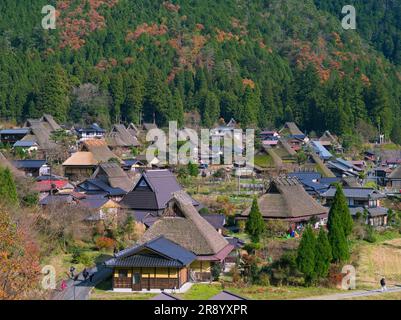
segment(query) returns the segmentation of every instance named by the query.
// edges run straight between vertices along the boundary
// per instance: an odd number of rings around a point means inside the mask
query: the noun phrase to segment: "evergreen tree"
[[[322,228],[321,228],[318,235],[316,244],[315,257],[315,271],[318,278],[325,278],[328,274],[329,269],[332,258],[332,250],[328,238],[326,231]]]
[[[122,114],[127,122],[131,122],[135,124],[139,124],[141,120],[140,118],[141,116],[142,108],[144,97],[144,92],[145,90],[143,80],[138,77],[128,80],[127,89],[127,93],[125,101],[122,107]]]
[[[332,256],[334,262],[341,262],[345,261],[349,259],[349,248],[347,240],[347,236],[351,233],[353,224],[342,188],[340,185],[337,185],[337,191],[331,207],[330,209],[328,221],[327,225],[329,232],[328,238],[332,249]]]
[[[254,243],[258,243],[262,234],[265,232],[266,226],[259,208],[258,202],[256,196],[253,201],[250,213],[246,223],[245,231],[247,232],[251,239]]]
[[[327,225],[329,230],[330,230],[333,224],[333,219],[338,215],[340,223],[340,227],[343,231],[346,238],[352,233],[353,226],[353,222],[351,214],[348,206],[347,201],[342,188],[341,185],[337,184],[335,197],[334,197],[330,211]]]
[[[220,114],[220,106],[219,101],[216,95],[212,92],[208,92],[206,95],[204,100],[202,109],[203,111],[202,116],[203,114],[203,122],[205,126],[210,128],[211,127],[218,121]]]
[[[113,101],[112,102],[112,107],[110,113],[110,117],[112,121],[113,122],[118,123],[120,122],[121,112],[121,107],[125,99],[124,94],[124,83],[123,78],[121,73],[120,73],[111,78],[109,91]]]
[[[178,125],[178,127],[182,127],[184,123],[184,108],[181,96],[177,88],[174,92],[171,103],[170,102],[169,108],[167,112],[167,116],[166,116],[168,121],[177,121]]]
[[[8,205],[12,205],[13,206],[18,204],[18,197],[16,187],[11,171],[7,168],[0,167],[0,202],[2,202]]]
[[[37,117],[43,114],[50,114],[54,116],[57,121],[64,122],[67,120],[67,113],[70,105],[69,90],[69,82],[65,71],[59,64],[49,69],[45,75],[37,98],[36,113]]]
[[[297,264],[299,271],[304,274],[305,282],[308,286],[315,280],[316,276],[316,253],[315,255],[316,247],[316,239],[312,229],[310,225],[308,225],[303,232],[300,244],[298,248],[297,257]]]

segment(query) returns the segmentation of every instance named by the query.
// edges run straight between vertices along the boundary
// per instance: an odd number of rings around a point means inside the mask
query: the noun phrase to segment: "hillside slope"
[[[351,136],[360,123],[380,127],[388,136],[401,140],[401,134],[397,127],[401,119],[401,72],[398,59],[401,49],[399,45],[400,16],[394,13],[385,26],[391,31],[391,50],[383,50],[382,42],[370,35],[375,22],[380,23],[377,11],[360,10],[361,29],[345,31],[341,27],[341,11],[337,0],[323,6],[323,1],[237,0],[172,1],[82,0],[51,1],[60,10],[56,30],[43,31],[37,14],[48,1],[36,0],[20,2],[5,0],[0,3],[0,13],[4,18],[0,24],[0,117],[18,121],[47,112],[54,114],[59,121],[82,122],[98,121],[107,126],[117,120],[138,122],[142,116],[147,122],[155,118],[161,126],[173,119],[184,120],[184,112],[199,113],[205,126],[210,126],[220,117],[227,119],[234,117],[244,126],[273,127],[294,119],[303,130],[320,132],[327,129],[344,136]],[[374,22],[368,26],[364,22],[371,16]],[[395,9],[401,0],[390,1]]]

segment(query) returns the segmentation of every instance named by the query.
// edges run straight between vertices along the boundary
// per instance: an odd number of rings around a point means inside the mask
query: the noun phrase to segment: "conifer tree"
[[[315,257],[315,270],[317,278],[323,278],[327,276],[332,258],[332,250],[328,238],[326,231],[322,228],[321,228],[318,235],[316,244]]]
[[[336,187],[336,192],[330,211],[328,221],[328,226],[329,230],[331,229],[335,215],[339,215],[339,221],[340,227],[343,231],[346,238],[351,234],[353,226],[353,222],[347,202],[347,201],[342,188],[338,183]]]
[[[316,247],[316,239],[312,229],[310,225],[308,225],[303,232],[300,244],[298,248],[297,256],[296,263],[297,261],[298,270],[304,274],[305,284],[309,285],[315,280],[316,276],[316,259],[315,253]]]
[[[340,262],[345,261],[349,259],[349,249],[347,239],[347,235],[349,235],[352,229],[352,219],[350,223],[350,221],[346,215],[347,213],[351,219],[344,194],[343,193],[341,186],[338,185],[336,194],[334,200],[330,209],[328,221],[327,225],[329,232],[328,237],[330,245],[331,245],[333,262]]]
[[[253,202],[249,216],[246,222],[245,232],[246,231],[247,232],[251,239],[254,243],[258,243],[262,234],[265,232],[266,226],[259,208],[258,202],[256,196],[253,201]]]
[[[13,206],[18,204],[18,197],[15,183],[11,172],[8,168],[4,168],[0,167],[0,202],[2,202],[8,205],[12,205]]]

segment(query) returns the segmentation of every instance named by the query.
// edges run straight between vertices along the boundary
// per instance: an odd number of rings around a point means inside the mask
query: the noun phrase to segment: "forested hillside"
[[[357,30],[343,30],[341,26],[341,2],[336,0],[251,0],[178,0],[174,1],[118,0],[66,0],[62,1],[34,0],[25,1],[1,0],[0,8],[0,118],[19,122],[28,117],[35,117],[45,112],[53,114],[58,120],[73,123],[97,121],[107,126],[116,121],[139,122],[141,117],[146,121],[156,120],[161,126],[173,118],[183,123],[185,113],[199,114],[203,125],[210,126],[220,117],[227,119],[236,118],[243,126],[278,127],[285,121],[296,121],[303,130],[320,132],[327,129],[344,136],[351,136],[357,127],[377,127],[397,141],[401,141],[401,89],[400,0],[355,0],[358,17]],[[41,27],[41,8],[49,2],[57,7],[60,14],[57,20],[57,29],[45,31]]]

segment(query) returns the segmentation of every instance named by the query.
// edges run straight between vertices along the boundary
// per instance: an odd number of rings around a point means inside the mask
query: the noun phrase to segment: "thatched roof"
[[[76,152],[71,155],[63,164],[63,166],[96,166],[98,163],[91,152]]]
[[[24,173],[16,168],[0,151],[0,166],[7,168],[16,176],[20,176],[20,177],[24,176]]]
[[[114,125],[112,131],[108,134],[106,136],[106,141],[109,147],[136,147],[140,145],[136,136],[131,133],[123,124],[116,124],[118,125]]]
[[[126,173],[122,169],[117,163],[103,163],[102,165],[101,163],[92,176],[91,179],[100,179],[107,183],[114,188],[119,188],[127,192],[133,189],[133,183]]]
[[[31,134],[24,137],[23,140],[26,141],[33,141],[37,142],[40,147],[44,149],[51,149],[57,146],[55,142],[51,140],[51,134],[56,131],[61,129],[61,128],[51,115],[45,115],[40,119],[27,119],[25,126],[30,128]]]
[[[388,177],[390,179],[401,179],[401,165],[397,167]]]
[[[298,128],[298,126],[293,122],[286,122],[282,130],[280,132],[287,130],[292,135],[297,136],[301,136],[305,134]]]
[[[94,157],[94,159],[98,161],[100,163],[104,162],[108,162],[110,159],[114,158],[118,159],[118,158],[108,147],[105,141],[106,140],[98,139],[91,139],[83,142],[82,152],[83,151],[87,151],[92,153]]]
[[[328,214],[328,209],[324,207],[309,195],[304,189],[297,178],[285,177],[278,177],[280,178],[273,179],[266,194],[265,194],[258,199],[259,208],[264,218],[271,219],[277,219],[300,220],[313,216],[326,215]],[[248,216],[250,212],[250,207],[241,215]]]
[[[168,207],[164,212],[162,218],[157,221],[149,228],[141,239],[141,243],[144,243],[160,236],[163,236],[172,241],[191,251],[197,255],[215,255],[230,245],[227,240],[212,227],[198,212],[193,205],[191,197],[182,190],[173,194],[172,200],[168,203]]]

